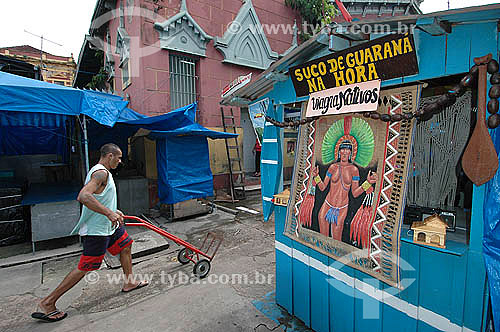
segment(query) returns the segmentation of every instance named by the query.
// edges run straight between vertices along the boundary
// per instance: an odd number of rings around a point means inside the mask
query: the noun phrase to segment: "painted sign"
[[[248,109],[250,118],[252,122],[255,132],[260,144],[262,145],[263,134],[264,130],[265,122],[265,115],[269,105],[269,98],[267,98],[254,103],[249,105]]]
[[[341,114],[345,113],[373,111],[377,110],[380,91],[381,80],[372,81],[334,88],[312,93],[307,106],[306,117],[313,117],[325,115]]]
[[[400,248],[400,231],[403,218],[412,142],[414,126],[413,120],[390,123],[363,117],[360,113],[326,115],[300,128],[295,156],[295,164],[284,235],[338,261],[339,266],[348,265],[391,285],[400,287],[400,269],[398,255]],[[377,112],[381,114],[401,114],[415,111],[419,103],[420,84],[400,88],[386,89],[381,92]]]
[[[413,36],[409,34],[392,34],[342,51],[333,53],[301,65],[289,68],[289,72],[298,98],[316,92],[336,87],[375,80],[385,80],[417,74],[419,72]]]
[[[233,93],[239,89],[246,85],[251,81],[252,73],[248,73],[250,74],[244,76],[240,76],[224,88],[221,95],[221,99]]]

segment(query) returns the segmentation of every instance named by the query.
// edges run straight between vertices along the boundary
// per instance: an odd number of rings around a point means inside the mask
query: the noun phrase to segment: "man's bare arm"
[[[107,183],[108,173],[104,170],[100,170],[93,173],[89,182],[83,187],[78,196],[77,200],[91,210],[98,213],[105,215],[114,225],[118,222],[123,222],[123,218],[119,214],[103,205],[93,196],[101,186]]]

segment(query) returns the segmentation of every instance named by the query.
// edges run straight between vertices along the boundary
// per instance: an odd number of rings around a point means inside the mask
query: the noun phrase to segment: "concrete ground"
[[[260,192],[256,191],[245,200],[227,207],[234,209],[239,206],[259,212],[241,211],[236,215],[218,209],[212,214],[166,223],[164,218],[154,219],[167,231],[199,247],[208,231],[224,236],[224,240],[212,263],[208,278],[200,279],[193,276],[193,263],[182,265],[177,261],[177,254],[180,247],[170,241],[170,247],[160,252],[134,259],[134,270],[140,278],[150,280],[150,286],[128,293],[121,293],[121,269],[107,269],[104,264],[99,271],[87,274],[86,278],[61,298],[57,307],[69,314],[62,322],[44,323],[31,319],[31,313],[36,310],[37,302],[51,291],[78,262],[79,257],[74,246],[69,254],[22,264],[15,257],[0,259],[0,272],[0,294],[2,298],[0,305],[0,331],[132,331],[136,332],[161,331],[268,331],[283,323],[276,331],[306,331],[306,329],[277,307],[279,319],[275,316],[265,315],[256,308],[271,304],[275,282],[274,222],[263,223]],[[150,241],[164,241],[144,234],[133,235],[137,239],[146,238]]]

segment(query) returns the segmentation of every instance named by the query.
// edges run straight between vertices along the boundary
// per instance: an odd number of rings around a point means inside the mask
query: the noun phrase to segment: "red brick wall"
[[[139,36],[141,43],[139,49],[131,49],[131,59],[139,59],[135,77],[132,77],[132,84],[122,93],[130,95],[130,105],[134,110],[147,115],[157,115],[167,113],[170,109],[169,76],[169,51],[158,49],[159,32],[153,28],[154,22],[161,22],[179,12],[181,0],[161,0],[154,2],[150,0],[136,0],[134,4],[157,13],[155,18],[146,18],[142,16],[134,16],[131,23],[125,17],[125,26],[129,36]],[[252,72],[255,78],[261,71],[252,68],[222,63],[223,57],[221,53],[214,48],[214,42],[210,41],[207,46],[206,57],[200,57],[198,62],[197,71],[199,77],[197,88],[199,107],[198,122],[204,126],[213,127],[221,126],[219,101],[222,89],[233,80],[239,76]],[[243,4],[242,0],[187,0],[188,12],[209,36],[222,37],[229,23],[233,21]],[[295,18],[300,25],[300,20],[296,13],[284,5],[284,0],[253,0],[253,4],[261,24],[288,24],[293,25]],[[280,30],[278,34],[266,34],[272,50],[280,54],[287,50],[291,45],[293,36]],[[115,55],[116,92],[121,93],[121,71],[118,67],[119,57]],[[116,18],[110,23],[111,45],[116,46],[116,31],[120,20]],[[153,47],[158,51],[144,57],[144,51],[149,54]],[[236,121],[239,126],[239,111]],[[119,2],[124,0],[118,0],[116,8],[119,8]]]

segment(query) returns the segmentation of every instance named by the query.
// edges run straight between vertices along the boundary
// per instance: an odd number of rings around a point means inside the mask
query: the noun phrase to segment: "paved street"
[[[213,263],[209,276],[202,280],[192,277],[193,264],[182,265],[177,262],[177,253],[180,247],[171,242],[170,249],[134,260],[134,270],[144,278],[151,279],[150,286],[127,294],[121,293],[121,283],[112,280],[121,276],[121,269],[108,269],[104,267],[81,282],[58,302],[59,309],[68,312],[69,317],[60,322],[47,324],[33,320],[30,316],[40,298],[48,293],[77,263],[79,255],[50,261],[31,263],[2,269],[1,294],[3,298],[0,308],[0,331],[80,331],[84,330],[101,331],[107,330],[138,331],[267,331],[265,325],[270,329],[279,324],[262,315],[251,302],[271,296],[275,287],[274,222],[263,223],[262,214],[256,215],[240,211],[237,216],[218,209],[212,214],[165,224],[167,231],[198,245],[207,232],[212,231],[224,235],[224,241]],[[261,211],[258,192],[246,200],[235,205]]]

